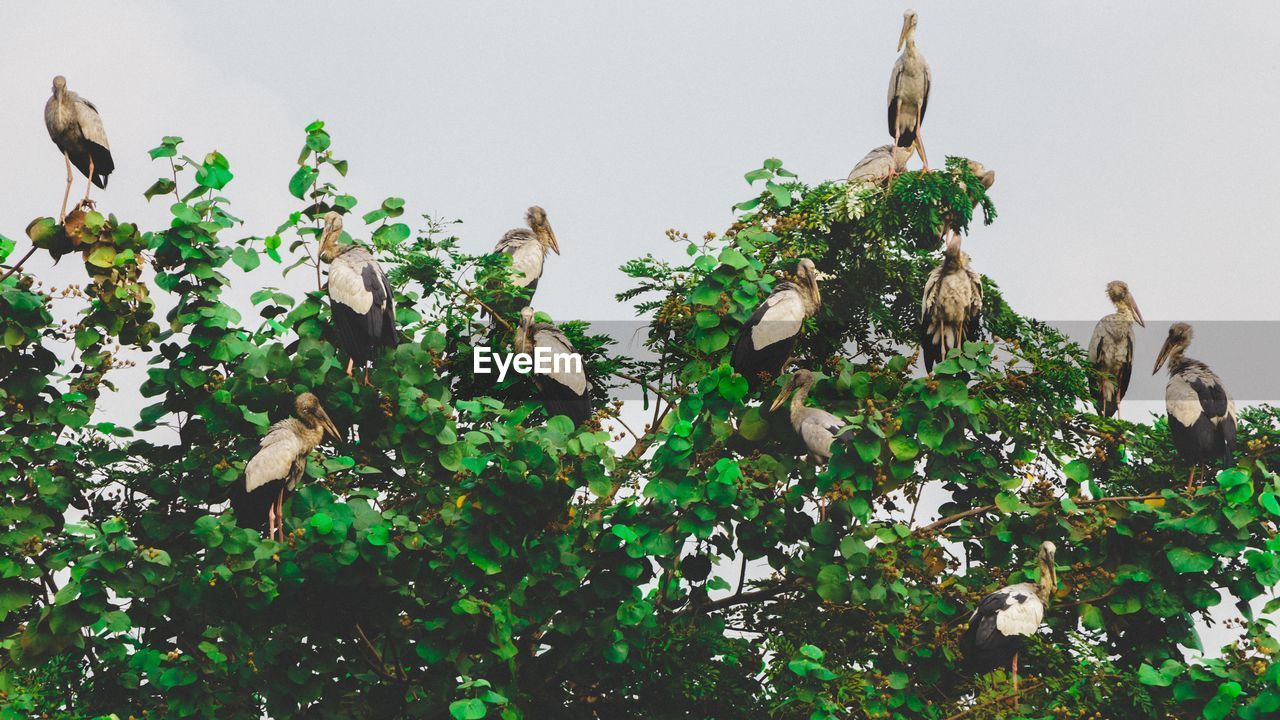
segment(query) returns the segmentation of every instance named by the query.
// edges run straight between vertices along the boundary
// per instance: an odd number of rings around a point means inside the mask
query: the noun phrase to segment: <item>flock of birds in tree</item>
[[[337,345],[348,358],[346,372],[369,367],[382,348],[398,344],[392,286],[370,251],[353,242],[344,242],[342,215],[329,211],[320,238],[320,258],[329,265],[327,285]],[[1190,324],[1174,323],[1158,356],[1153,373],[1168,364],[1166,401],[1169,430],[1178,453],[1190,464],[1189,490],[1199,467],[1232,462],[1237,417],[1234,404],[1219,378],[1204,363],[1184,356],[1193,336]],[[283,540],[283,500],[304,476],[307,458],[327,434],[337,441],[341,436],[315,395],[308,392],[296,397],[295,416],[272,425],[247,467],[236,513],[242,524],[267,528],[272,538]],[[1027,637],[1037,632],[1056,586],[1055,545],[1044,541],[1037,554],[1038,581],[1011,585],[983,597],[972,614],[961,644],[971,670],[980,673],[1008,666],[1017,689],[1017,656]],[[818,282],[826,277],[809,258],[801,258],[791,280],[779,283],[741,329],[729,362],[757,390],[775,382],[789,361],[806,321],[822,307]],[[847,180],[851,187],[888,186],[916,151],[929,172],[921,132],[931,85],[930,68],[916,45],[917,14],[905,12],[888,94],[888,128],[895,142],[874,149],[857,164]],[[926,371],[978,335],[982,303],[981,275],[972,270],[958,234],[948,228],[943,230],[943,260],[928,276],[921,303],[920,342]],[[60,218],[64,222],[75,167],[89,180],[81,206],[91,206],[91,185],[105,189],[114,164],[101,118],[94,105],[67,88],[65,78],[57,75],[44,113],[49,134],[66,159],[68,177]],[[1096,409],[1103,416],[1115,416],[1128,387],[1133,368],[1136,326],[1146,326],[1126,283],[1113,280],[1105,289],[1116,310],[1098,322],[1088,347]],[[805,403],[818,376],[804,368],[792,372],[770,408],[777,411],[790,396],[789,419],[813,459],[824,463],[832,457],[834,443],[847,437],[846,423],[836,415]],[[534,294],[549,252],[561,253],[543,208],[535,206],[527,209],[527,227],[505,232],[493,251],[510,256],[510,284]],[[550,414],[564,414],[579,425],[593,416],[585,368],[533,375]],[[555,325],[536,321],[532,307],[519,308],[513,344],[517,352],[532,353],[539,347],[559,354],[574,353],[573,345]],[[995,176],[974,162],[972,168],[988,188]],[[488,309],[498,315],[514,316],[516,308]]]

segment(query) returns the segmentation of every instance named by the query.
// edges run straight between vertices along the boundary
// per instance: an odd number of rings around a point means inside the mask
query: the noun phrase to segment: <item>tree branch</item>
[[[968,517],[985,513],[997,509],[996,504],[992,504],[967,510],[939,520],[915,530],[912,534],[925,535],[952,524]],[[1078,500],[1073,502],[1081,506],[1112,502],[1119,502],[1142,501],[1161,498],[1157,492],[1141,496],[1120,496]],[[1030,507],[1042,508],[1058,504],[1061,499],[1055,500],[1038,502],[1029,504]]]

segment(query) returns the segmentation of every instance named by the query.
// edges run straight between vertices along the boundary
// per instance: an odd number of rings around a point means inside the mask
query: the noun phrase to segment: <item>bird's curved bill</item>
[[[1169,340],[1166,340],[1159,353],[1153,370],[1153,375],[1159,371],[1166,361],[1171,349],[1171,344]]]
[[[553,230],[549,226],[546,230],[549,239],[550,247],[557,255],[561,255],[556,236]]]
[[[795,386],[794,375],[784,385],[770,406],[769,411],[771,412],[775,411],[784,404],[787,398]]]
[[[335,441],[341,441],[342,438],[336,427],[328,415],[323,409],[319,409],[318,412],[325,432],[329,434]]]
[[[1126,303],[1134,315],[1137,323],[1141,326],[1145,328],[1145,322],[1135,300],[1129,295],[1126,299]]]
[[[910,27],[910,19],[904,19],[904,21],[897,46],[897,50],[900,52],[903,48],[906,42]]]

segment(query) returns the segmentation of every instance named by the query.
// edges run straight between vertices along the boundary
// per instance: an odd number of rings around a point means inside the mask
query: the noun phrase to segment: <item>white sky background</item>
[[[307,123],[322,117],[352,171],[340,184],[368,212],[389,194],[405,197],[410,224],[423,212],[466,221],[458,229],[468,251],[485,251],[535,203],[545,207],[565,255],[549,257],[536,305],[558,319],[623,320],[633,315],[612,297],[628,285],[617,266],[647,252],[680,258],[663,230],[722,231],[732,220],[730,205],[752,195],[741,174],[774,155],[808,182],[843,177],[868,149],[887,142],[885,92],[905,4],[844,1],[785,5],[774,2],[368,4],[313,2],[306,4],[44,3],[0,6],[0,231],[27,250],[26,222],[59,210],[65,168],[43,125],[43,106],[56,73],[101,109],[117,166],[107,191],[93,191],[101,210],[152,228],[168,223],[168,199],[147,203],[140,193],[168,169],[145,156],[164,134],[182,135],[186,153],[198,159],[214,147],[229,157],[236,178],[224,193],[247,225],[224,236],[266,235],[300,204],[286,192]],[[1280,247],[1273,226],[1280,144],[1273,123],[1280,110],[1280,3],[1008,3],[919,2],[919,46],[931,65],[934,81],[924,137],[935,166],[951,153],[973,157],[996,171],[997,223],[974,230],[965,248],[1020,312],[1050,320],[1092,320],[1111,310],[1102,289],[1109,279],[1127,279],[1148,321],[1149,343],[1157,347],[1169,320],[1280,320]],[[268,260],[248,284],[228,265],[238,298],[247,298],[251,284],[313,289],[314,276],[300,270],[283,282]],[[27,265],[50,285],[85,281],[74,254],[54,268],[42,252]],[[1208,362],[1245,348],[1196,346],[1191,352]],[[115,410],[142,406],[127,388]],[[354,217],[346,228],[359,239],[370,232]],[[1125,412],[1138,419],[1158,403]],[[242,301],[247,325],[256,314]]]

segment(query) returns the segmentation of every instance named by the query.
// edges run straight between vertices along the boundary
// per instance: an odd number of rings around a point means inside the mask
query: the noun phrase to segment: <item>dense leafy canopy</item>
[[[472,375],[472,348],[511,341],[484,313],[525,293],[501,281],[508,259],[464,255],[447,224],[427,217],[418,233],[404,220],[405,200],[391,196],[363,215],[371,245],[391,275],[404,342],[376,362],[368,386],[346,376],[333,346],[316,247],[319,216],[359,205],[337,187],[346,169],[321,121],[311,124],[289,191],[304,204],[270,234],[241,238],[221,190],[234,179],[228,159],[214,151],[198,162],[168,136],[150,154],[165,167],[146,197],[172,204],[170,226],[148,230],[95,210],[30,223],[29,240],[55,257],[80,252],[87,284],[56,292],[19,272],[0,284],[0,677],[1,717],[182,717],[729,718],[1163,717],[1260,720],[1280,713],[1275,628],[1248,605],[1280,584],[1278,413],[1264,406],[1243,412],[1238,463],[1189,493],[1163,421],[1137,425],[1090,415],[1083,352],[1050,328],[1013,312],[988,280],[984,323],[990,342],[970,343],[924,377],[912,356],[920,293],[944,224],[967,232],[978,209],[989,224],[995,209],[964,159],[950,158],[944,171],[902,174],[888,190],[803,185],[775,159],[746,175],[760,194],[740,204],[729,231],[694,241],[673,231],[689,258],[679,265],[648,255],[623,267],[654,359],[626,359],[582,322],[561,325],[588,359],[601,416],[583,428],[544,413],[528,380]],[[761,413],[777,386],[754,395],[725,362],[738,328],[799,257],[811,257],[826,274],[823,305],[795,351],[797,363],[823,373],[812,402],[845,417],[854,434],[825,468],[808,462],[783,413]],[[237,526],[225,502],[270,422],[287,416],[298,391],[315,391],[349,439],[311,455],[307,482],[286,502],[286,543]],[[1033,549],[1044,539],[1058,543],[1061,583],[1042,630],[1025,653],[1020,705],[1001,671],[977,680],[962,673],[957,647],[969,610],[986,591],[1030,576]],[[252,293],[253,308],[230,305],[225,292],[265,256],[288,271],[314,267],[318,290],[299,296],[266,286]],[[1200,647],[1193,621],[1221,602],[1237,603],[1242,640],[1211,659],[1189,661],[1181,647]],[[133,419],[97,406],[126,357],[145,359],[147,406]],[[610,387],[639,384],[653,422],[635,437],[610,436]],[[913,507],[925,487],[949,497],[937,521],[916,520]],[[157,324],[153,292],[173,309]]]

